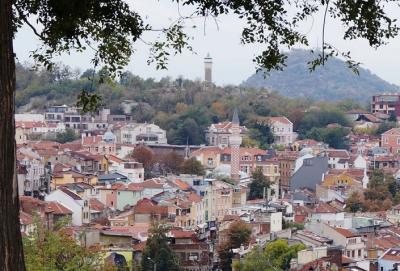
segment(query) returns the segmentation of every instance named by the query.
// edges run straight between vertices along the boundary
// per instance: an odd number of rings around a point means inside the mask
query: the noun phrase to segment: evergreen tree
[[[201,163],[201,162],[194,158],[188,158],[190,159],[186,159],[182,164],[181,171],[181,173],[188,174],[192,174],[201,176],[204,175],[204,168]]]
[[[149,233],[149,237],[146,242],[146,246],[143,252],[141,266],[143,271],[177,271],[181,270],[178,257],[174,253],[170,248],[168,240],[166,234],[170,229],[164,224],[157,224],[151,228]],[[156,265],[156,269],[154,269],[154,264]]]
[[[248,196],[250,200],[253,199],[258,199],[262,198],[264,194],[264,189],[266,193],[268,191],[267,190],[270,186],[270,182],[267,177],[263,174],[262,169],[257,168],[252,174],[252,181],[250,184],[250,189],[249,196]]]

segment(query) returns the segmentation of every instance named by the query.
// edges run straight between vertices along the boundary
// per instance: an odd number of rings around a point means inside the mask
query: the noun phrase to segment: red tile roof
[[[334,227],[332,228],[340,234],[346,237],[347,238],[355,237],[360,236],[359,234],[355,233],[354,233],[351,231],[347,229],[336,227],[336,228]]]
[[[348,151],[346,150],[329,149],[324,151],[328,154],[328,157],[332,157],[339,158],[349,159],[350,157],[350,155]]]
[[[53,214],[60,215],[65,215],[72,214],[72,211],[60,203],[52,201],[51,202],[47,202],[46,211],[48,212],[52,212]]]
[[[46,206],[46,202],[34,198],[29,196],[21,196],[19,197],[20,203],[20,209],[25,212],[32,215],[38,211]]]
[[[191,202],[201,202],[202,198],[202,197],[198,195],[194,192],[192,192],[188,194],[188,200]]]
[[[384,135],[400,135],[400,128],[393,128],[389,130],[381,134]]]
[[[104,138],[100,135],[95,135],[97,136],[93,136],[83,137],[82,141],[82,145],[96,145],[100,143],[103,139]]]
[[[102,212],[106,207],[103,203],[98,200],[94,198],[90,198],[92,199],[89,199],[89,205],[90,209],[95,211]]]
[[[33,224],[34,220],[33,222],[33,217],[29,214],[25,212],[20,210],[19,216],[20,220],[20,223],[23,225],[28,225]]]
[[[397,261],[400,262],[400,248],[392,248],[386,252],[382,257],[382,259],[393,261]]]
[[[337,213],[341,212],[341,211],[334,207],[326,203],[322,202],[321,202],[315,207],[314,212],[317,213]]]
[[[143,181],[145,182],[137,183],[137,186],[144,188],[148,188],[161,189],[163,188],[163,184],[158,182],[157,181],[153,179],[151,179],[147,180]]]
[[[186,183],[179,179],[177,179],[173,182],[180,188],[178,189],[185,190],[189,190],[191,188],[190,185]]]
[[[162,214],[167,215],[168,213],[168,206],[159,206],[157,205],[152,201],[149,199],[145,198],[143,199],[138,201],[134,209],[135,214]]]
[[[195,236],[195,232],[193,231],[187,231],[175,229],[174,229],[170,231],[171,236],[177,238],[193,238]]]

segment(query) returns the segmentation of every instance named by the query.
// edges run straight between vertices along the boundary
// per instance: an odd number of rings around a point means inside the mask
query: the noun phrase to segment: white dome
[[[103,136],[103,140],[107,142],[111,142],[115,141],[115,137],[116,138],[114,134],[110,131],[107,131]]]

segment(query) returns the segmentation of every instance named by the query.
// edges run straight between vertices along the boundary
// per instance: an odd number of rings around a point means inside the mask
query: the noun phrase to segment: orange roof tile
[[[360,236],[359,234],[355,233],[354,233],[351,231],[347,229],[336,227],[336,228],[334,227],[332,228],[340,234],[346,237],[347,238]]]
[[[49,212],[54,213],[52,214],[65,215],[72,214],[72,211],[60,203],[52,201],[51,202],[47,202],[46,211]]]
[[[185,190],[189,190],[191,188],[190,185],[185,182],[181,181],[183,180],[177,179],[173,182],[180,188],[178,189]]]

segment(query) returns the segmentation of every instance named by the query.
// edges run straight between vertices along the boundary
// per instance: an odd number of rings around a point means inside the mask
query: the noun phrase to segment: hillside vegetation
[[[302,50],[293,50],[288,54],[287,67],[282,71],[272,71],[265,79],[263,71],[261,71],[251,76],[242,83],[243,87],[268,88],[288,97],[297,97],[301,98],[308,97],[315,100],[323,100],[327,101],[345,99],[354,99],[361,102],[367,102],[373,94],[384,92],[394,92],[399,90],[398,86],[389,83],[383,80],[366,69],[362,68],[359,69],[359,76],[352,72],[347,66],[345,62],[337,58],[332,58],[328,60],[324,66],[317,67],[314,72],[310,72],[308,62],[315,58],[310,51]]]
[[[273,143],[273,137],[267,121],[268,116],[287,116],[294,124],[294,128],[299,130],[301,138],[306,136],[311,126],[323,129],[330,122],[339,122],[338,119],[344,118],[343,111],[355,108],[361,108],[359,104],[349,100],[333,103],[316,103],[304,98],[296,99],[287,98],[275,92],[271,92],[265,89],[241,88],[231,86],[221,87],[213,86],[206,88],[202,82],[183,79],[164,78],[158,81],[151,79],[143,79],[126,71],[117,81],[104,75],[104,71],[95,72],[88,70],[82,73],[74,72],[67,67],[61,66],[53,72],[43,71],[35,72],[19,64],[17,70],[17,88],[16,102],[20,112],[29,112],[42,111],[46,106],[56,104],[75,104],[77,96],[82,89],[95,91],[101,95],[104,106],[111,109],[112,113],[117,114],[125,113],[132,114],[134,120],[141,122],[153,122],[167,131],[168,142],[172,144],[205,144],[204,131],[210,124],[231,119],[235,106],[239,109],[241,123],[250,129],[250,139],[244,141],[244,145],[266,148]],[[320,119],[315,117],[325,115],[333,117]],[[325,138],[320,130],[318,134],[321,140]],[[127,108],[122,106],[127,101],[131,106]],[[348,125],[344,121],[341,125]]]

